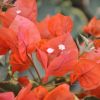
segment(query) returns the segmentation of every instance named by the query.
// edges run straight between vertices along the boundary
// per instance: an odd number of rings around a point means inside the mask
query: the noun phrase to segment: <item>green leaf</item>
[[[56,12],[56,5],[54,1],[55,0],[42,0],[38,10],[38,19],[40,20],[44,18],[48,15],[54,15]]]
[[[33,53],[32,56],[34,63],[35,66],[39,72],[39,73],[41,77],[42,79],[43,77],[45,74],[45,73],[41,64],[37,58],[36,53]]]
[[[7,67],[2,66],[4,67],[0,66],[0,82],[5,80],[7,76],[8,71],[7,73]]]
[[[71,91],[76,94],[79,94],[83,92],[83,90],[79,83],[77,82],[76,82],[70,86]]]
[[[91,16],[89,17],[97,16],[95,17],[100,18],[100,0],[83,0],[83,5],[84,9],[87,13],[87,14]]]

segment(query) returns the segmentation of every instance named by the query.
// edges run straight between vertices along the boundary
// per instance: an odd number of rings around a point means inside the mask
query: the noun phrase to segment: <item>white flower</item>
[[[17,10],[16,13],[19,14],[21,13],[21,10]]]
[[[65,45],[63,44],[59,44],[58,47],[60,50],[65,50]]]
[[[53,53],[54,51],[54,49],[52,48],[48,48],[47,51],[49,54]]]

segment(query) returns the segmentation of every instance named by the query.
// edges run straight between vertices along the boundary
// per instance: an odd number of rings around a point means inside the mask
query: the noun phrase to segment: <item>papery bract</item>
[[[1,43],[0,42],[1,47],[0,48],[1,48],[0,52],[1,54],[5,54],[8,50],[11,50],[10,62],[12,66],[12,70],[13,72],[18,71],[23,71],[29,68],[31,61],[30,63],[29,58],[28,56],[29,54],[31,58],[31,53],[35,50],[37,42],[39,42],[41,38],[39,32],[37,28],[33,22],[27,19],[26,18],[19,15],[17,15],[15,19],[13,21],[9,28],[9,29],[1,27],[0,31],[1,31],[0,35]]]
[[[61,76],[66,74],[67,72],[71,71],[73,67],[72,66],[77,62],[78,56],[78,51],[74,41],[73,40],[71,34],[63,34],[63,35],[53,38],[49,40],[46,40],[48,41],[43,43],[45,44],[41,44],[41,45],[37,50],[37,56],[40,61],[42,64],[46,74],[45,77],[47,80],[48,76],[54,75],[57,76]],[[53,48],[54,50],[54,52],[53,53],[49,53],[47,50],[50,48]],[[63,46],[65,48],[59,48],[59,46]]]
[[[18,78],[18,82],[22,85],[26,86],[27,85],[30,83],[28,77],[27,76],[23,76]]]
[[[75,100],[74,95],[70,92],[69,87],[67,84],[64,84],[60,85],[46,95],[46,97],[42,100]]]
[[[37,24],[38,27],[40,31],[42,39],[43,38],[47,38],[47,39],[52,37],[55,36],[53,37],[58,36],[64,34],[70,33],[72,30],[73,24],[72,20],[69,16],[65,16],[59,13],[51,17],[50,16],[46,16],[48,17],[46,18]]]
[[[5,12],[0,11],[0,20],[5,27],[9,27],[9,26],[12,22],[16,16],[16,15],[20,15],[30,19],[30,20],[35,21],[36,21],[37,13],[37,9],[36,0],[16,0],[15,5],[14,3],[14,7],[10,8]]]
[[[56,14],[55,16],[51,17],[49,21],[48,22],[48,28],[51,34],[55,36],[57,36],[61,35],[65,33],[65,34],[70,33],[71,33],[73,25],[73,24],[72,20],[70,16],[65,16],[61,14]]]
[[[99,48],[100,48],[100,39],[96,39],[92,42],[94,42],[94,45],[96,49]]]
[[[55,88],[49,92],[48,91],[47,89],[41,86],[39,86],[35,88],[32,90],[31,91],[32,86],[33,85],[29,84],[27,86],[21,89],[19,93],[16,97],[16,100],[62,100],[60,99],[64,100],[68,100],[66,99],[73,100],[74,100],[74,94],[70,92],[69,87],[67,84],[63,84]]]
[[[28,59],[26,59],[23,61],[20,56],[20,54],[18,48],[18,37],[17,33],[10,29],[4,28],[6,27],[1,27],[0,30],[0,54],[2,55],[6,54],[10,49],[11,51],[10,59],[10,63],[12,66],[12,70],[13,72],[17,71],[21,71],[25,70],[29,67],[30,63]],[[26,55],[26,52],[25,53]]]
[[[89,90],[89,95],[92,95],[97,97],[100,98],[100,86],[98,87],[97,88],[90,91]]]
[[[36,46],[37,42],[39,42],[41,38],[39,32],[37,28],[33,22],[21,16],[17,15],[16,17],[10,26],[10,29],[14,30],[18,35],[18,47],[20,55],[23,60],[28,57],[26,57],[27,55],[25,54],[29,53],[32,53],[34,50]]]
[[[0,53],[1,55],[6,53],[10,50],[8,49],[12,49],[15,50],[16,48],[17,43],[16,40],[17,42],[16,33],[15,32],[4,27],[1,27],[0,30]]]
[[[26,70],[30,67],[31,63],[29,59],[27,58],[26,60],[26,57],[24,61],[22,60],[18,51],[14,52],[12,52],[10,56],[10,63],[12,66],[12,71],[13,73],[17,71],[22,72]]]
[[[74,71],[71,75],[71,81],[72,83],[78,80],[80,84],[85,90],[89,90],[94,89],[100,86],[100,68],[99,63],[98,65],[95,61],[83,58],[84,59],[80,59],[78,63],[78,64],[75,65]]]
[[[83,59],[87,59],[95,61],[96,63],[100,65],[100,48],[96,49],[95,49],[89,52],[84,53],[81,58]]]
[[[88,33],[96,37],[100,37],[100,20],[97,20],[96,17],[93,17],[87,26],[84,27],[84,32]]]
[[[13,92],[6,92],[4,93],[0,93],[0,100],[15,100],[14,97],[14,96]]]
[[[48,92],[44,87],[40,86],[36,87],[35,89],[31,90],[32,86],[31,84],[28,84],[26,87],[22,88],[16,98],[16,100],[43,100],[43,99]]]

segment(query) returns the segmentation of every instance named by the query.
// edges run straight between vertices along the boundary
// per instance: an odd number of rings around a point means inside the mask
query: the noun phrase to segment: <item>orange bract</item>
[[[65,74],[71,70],[72,70],[73,67],[72,66],[77,62],[78,56],[78,50],[76,46],[74,41],[73,40],[71,35],[69,34],[64,34],[62,35],[48,40],[47,43],[41,44],[43,45],[39,48],[38,46],[37,53],[38,58],[42,64],[44,69],[46,73],[45,78],[45,79],[49,78],[47,77],[53,75],[57,76],[61,76]],[[51,53],[50,54],[48,50],[51,48],[51,50],[53,49],[55,50]]]
[[[73,23],[70,17],[68,16],[64,16],[60,14],[56,14],[56,15],[51,17],[49,16],[45,19],[39,23],[37,23],[37,25],[39,29],[42,39],[40,42],[39,46],[38,44],[37,54],[38,58],[42,64],[46,74],[44,80],[45,82],[48,78],[48,77],[53,75],[56,76],[60,76],[64,75],[71,70],[73,65],[77,62],[78,54],[78,50],[74,41],[70,33],[71,33],[73,25]]]
[[[26,70],[30,67],[31,63],[28,58],[25,58],[24,61],[22,60],[18,51],[14,52],[12,52],[10,56],[10,63],[12,66],[12,71],[13,73],[17,71],[22,72]]]
[[[35,89],[31,90],[32,86],[31,84],[28,84],[26,87],[22,88],[18,95],[17,94],[16,100],[43,100],[43,99],[48,92],[44,87],[40,86],[36,87]]]
[[[1,48],[0,46],[1,50],[0,48],[1,53],[0,51],[1,54],[5,54],[10,48],[11,52],[10,62],[12,66],[12,70],[13,72],[18,71],[23,71],[27,69],[28,67],[29,69],[30,63],[28,55],[30,55],[31,58],[31,53],[34,52],[35,48],[36,48],[36,44],[40,41],[41,38],[38,30],[35,24],[31,21],[27,19],[26,18],[19,15],[17,15],[11,24],[9,28],[9,29],[2,27],[0,29],[0,39],[1,43],[0,41]]]
[[[89,52],[83,54],[81,58],[83,59],[87,59],[95,61],[96,63],[100,65],[100,48],[96,49],[95,49]]]
[[[95,16],[94,18],[92,18],[88,25],[84,27],[84,30],[85,32],[90,34],[96,37],[100,37],[100,20],[97,20]]]
[[[18,35],[18,49],[22,59],[23,59],[23,56],[25,60],[26,57],[24,57],[28,55],[25,55],[25,54],[33,52],[36,46],[37,42],[39,42],[41,38],[38,30],[35,24],[31,21],[24,17],[17,15],[16,17],[10,26],[10,29],[14,30],[14,33],[15,31]]]
[[[100,39],[96,39],[92,42],[94,42],[94,45],[96,49],[99,48],[100,48]]]
[[[38,29],[39,27],[40,33],[42,38],[47,38],[47,39],[52,37],[61,35],[67,33],[65,34],[70,33],[71,33],[73,25],[73,23],[70,17],[69,16],[65,16],[61,14],[56,14],[56,15],[51,17],[49,16],[48,16],[43,20],[41,22],[37,23]]]
[[[0,100],[14,100],[14,94],[11,92],[8,92],[4,93],[0,93]]]
[[[67,84],[63,84],[61,85],[60,85],[46,95],[46,97],[42,100],[74,100],[75,99],[73,94],[69,91],[69,86]]]
[[[29,80],[27,76],[22,76],[24,77],[19,77],[18,80],[19,83],[25,86],[29,84]]]
[[[17,42],[16,33],[15,32],[4,27],[1,27],[0,30],[0,54],[4,54],[10,49],[11,49],[15,50],[16,48],[17,43],[16,40]]]
[[[41,86],[39,86],[35,88],[32,90],[31,91],[32,86],[33,85],[29,84],[27,86],[21,89],[19,93],[16,97],[16,100],[74,100],[74,96],[73,93],[70,92],[69,87],[67,84],[63,84],[57,87],[49,92],[48,91],[47,89]]]
[[[40,42],[40,35],[34,23],[35,22],[36,22],[37,13],[37,9],[36,0],[16,0],[14,7],[10,8],[5,12],[2,12],[0,9],[0,20],[2,24],[2,26],[0,28],[0,54],[4,54],[11,50],[10,62],[12,66],[12,70],[13,72],[18,71],[23,71],[30,67],[30,62],[28,56],[28,54],[31,58],[31,53],[35,50],[36,44],[39,40]]]
[[[36,0],[16,0],[15,4],[14,5],[15,7],[10,8],[5,12],[0,11],[0,20],[5,27],[9,27],[9,26],[12,22],[16,16],[16,15],[20,15],[30,19],[30,20],[35,21],[37,16],[37,9]]]
[[[98,65],[95,61],[87,59],[80,59],[78,63],[78,64],[75,65],[75,67],[74,71],[71,75],[71,81],[72,83],[76,81],[77,80],[78,80],[81,86],[86,90],[90,90],[98,87],[99,85],[100,87],[100,68],[99,63]]]

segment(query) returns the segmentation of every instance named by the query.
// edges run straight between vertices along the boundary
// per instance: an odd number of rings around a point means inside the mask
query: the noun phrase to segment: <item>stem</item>
[[[32,83],[38,86],[40,85],[35,81],[32,81]]]
[[[34,65],[35,64],[32,64],[38,76],[40,82],[41,82],[41,78],[39,73],[37,69]]]
[[[35,78],[35,77],[31,70],[29,68],[29,71],[35,82],[36,81],[37,81]]]
[[[32,65],[32,68],[33,66],[36,72],[40,82],[41,82],[41,78],[39,73],[36,67],[30,57],[27,55]]]
[[[56,78],[53,79],[43,85],[47,85],[53,82],[53,80],[54,82]]]

